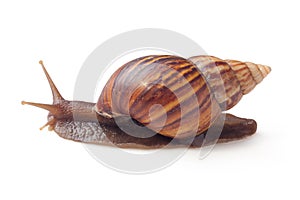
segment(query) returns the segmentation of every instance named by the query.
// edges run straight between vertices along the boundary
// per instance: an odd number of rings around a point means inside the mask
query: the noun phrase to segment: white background
[[[111,199],[115,198],[146,199],[262,199],[280,198],[291,199],[299,199],[300,159],[300,133],[298,125],[299,103],[299,51],[300,39],[299,22],[300,16],[297,1],[190,1],[186,0],[178,3],[174,1],[127,1],[102,2],[96,1],[50,1],[46,3],[39,1],[9,1],[9,3],[0,2],[0,31],[1,129],[0,150],[1,154],[0,175],[0,199]],[[30,100],[38,102],[51,103],[51,93],[38,62],[42,58],[63,96],[72,100],[74,84],[81,65],[89,54],[100,44],[114,35],[137,28],[161,28],[173,30],[183,34],[197,42],[210,54],[222,58],[230,58],[266,64],[272,67],[272,72],[255,90],[248,95],[230,112],[243,117],[255,118],[258,123],[258,131],[256,135],[243,141],[216,146],[212,153],[203,160],[198,160],[199,150],[191,150],[181,159],[170,167],[155,173],[143,175],[130,175],[117,172],[103,166],[96,161],[86,152],[81,144],[61,139],[53,132],[44,131],[40,132],[38,128],[46,122],[46,111],[20,105],[21,100]]]

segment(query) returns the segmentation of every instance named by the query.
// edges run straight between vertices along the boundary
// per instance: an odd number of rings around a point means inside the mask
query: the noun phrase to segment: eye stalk
[[[58,90],[50,76],[45,67],[42,60],[40,60],[39,63],[41,66],[47,79],[52,92],[53,100],[53,104],[48,104],[36,103],[32,102],[22,101],[22,105],[29,105],[41,108],[49,111],[49,113],[48,122],[39,129],[41,130],[47,126],[49,126],[49,130],[52,130],[54,125],[56,122],[57,115],[58,116],[66,115],[65,111],[62,108],[62,102],[65,102],[64,98],[62,96]]]
[[[54,126],[58,119],[68,119],[73,117],[73,111],[77,109],[76,106],[74,108],[73,105],[74,103],[70,101],[65,100],[60,93],[54,83],[46,69],[44,65],[42,60],[40,60],[39,63],[41,66],[47,79],[52,92],[53,100],[53,104],[47,104],[22,101],[22,105],[29,105],[44,109],[49,111],[48,120],[48,122],[43,126],[39,129],[41,130],[47,126],[49,125],[49,130],[52,130]],[[88,111],[91,112],[91,110]]]
[[[50,76],[45,67],[42,60],[40,60],[39,63],[41,65],[45,75],[47,79],[52,92],[53,100],[53,104],[58,103],[60,102],[58,101],[64,100],[64,99],[58,90]]]
[[[57,109],[57,106],[54,104],[58,104],[62,101],[66,101],[65,100],[60,93],[54,83],[46,69],[44,65],[42,60],[40,60],[39,63],[41,66],[47,79],[52,92],[53,99],[53,103],[52,105],[48,104],[35,103],[31,102],[21,101],[22,105],[26,104],[42,108],[54,113]]]
[[[41,130],[47,126],[49,126],[49,130],[53,130],[55,127],[55,125],[59,120],[64,121],[98,121],[104,123],[109,124],[113,123],[111,119],[107,119],[103,117],[97,115],[97,114],[94,110],[95,103],[92,103],[80,101],[69,101],[64,99],[58,90],[47,71],[42,61],[39,61],[39,63],[42,67],[47,79],[51,89],[53,97],[53,104],[47,104],[31,102],[23,101],[20,103],[23,105],[29,105],[43,109],[49,111],[48,118],[48,122],[39,129]]]

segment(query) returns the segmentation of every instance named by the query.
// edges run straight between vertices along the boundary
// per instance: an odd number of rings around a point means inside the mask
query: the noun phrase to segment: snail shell
[[[95,108],[98,114],[108,117],[129,116],[141,124],[164,136],[181,138],[198,135],[207,130],[220,115],[222,111],[230,109],[239,102],[243,95],[248,93],[270,72],[270,68],[266,66],[253,64],[253,63],[230,60],[224,60],[211,56],[197,56],[187,59],[171,55],[152,55],[136,59],[125,64],[114,73],[106,84],[99,98]],[[181,123],[183,119],[185,123]]]

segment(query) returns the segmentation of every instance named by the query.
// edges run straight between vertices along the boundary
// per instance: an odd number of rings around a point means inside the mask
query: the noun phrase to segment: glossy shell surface
[[[204,77],[196,66],[191,61],[177,56],[167,55],[155,55],[139,58],[131,61],[124,65],[115,72],[107,83],[102,92],[97,103],[96,108],[97,112],[104,113],[114,116],[128,115],[140,123],[157,132],[168,137],[185,137],[199,134],[207,129],[211,124],[218,117],[221,112],[218,103],[213,96]]]

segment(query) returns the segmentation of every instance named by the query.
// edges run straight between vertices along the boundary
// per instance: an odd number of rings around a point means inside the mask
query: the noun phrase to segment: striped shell
[[[222,111],[229,109],[235,105],[241,98],[243,94],[250,92],[270,71],[268,67],[251,63],[243,63],[238,61],[228,60],[221,60],[215,57],[209,56],[198,56],[187,59],[171,55],[152,55],[139,58],[131,61],[125,64],[114,73],[106,84],[100,96],[96,105],[96,111],[101,115],[113,117],[124,116],[129,116],[142,124],[164,136],[181,138],[200,134],[209,128],[211,124],[215,121]]]
[[[189,58],[189,60],[193,62],[203,74],[205,76],[208,83],[213,92],[215,97],[223,110],[228,110],[237,104],[243,95],[247,94],[270,73],[271,69],[270,67],[264,65],[256,64],[249,62],[244,62],[233,60],[222,60],[218,58],[213,56],[202,55]]]

